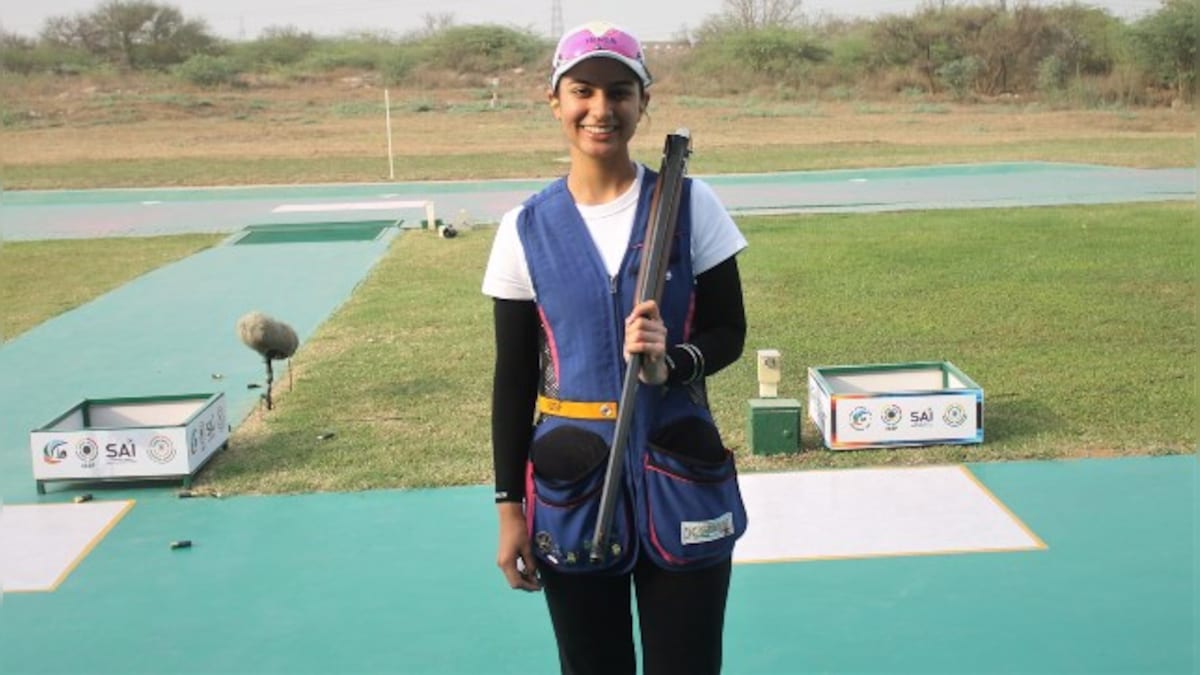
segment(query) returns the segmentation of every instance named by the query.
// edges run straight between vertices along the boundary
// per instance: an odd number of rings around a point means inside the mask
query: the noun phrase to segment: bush
[[[552,48],[546,41],[530,32],[494,25],[474,25],[448,28],[438,32],[421,42],[419,46],[423,56],[422,61],[432,69],[442,69],[468,74],[490,74],[522,67],[530,67],[543,61]]]
[[[830,49],[831,53],[830,64],[842,73],[852,76],[859,76],[869,70],[873,57],[873,46],[870,40],[870,36],[864,33],[857,33],[843,36],[832,42]]]
[[[978,58],[971,55],[948,62],[937,69],[936,74],[951,90],[957,99],[962,100],[974,91],[974,84],[977,78],[984,68],[984,63]]]
[[[1039,91],[1045,94],[1056,94],[1062,91],[1066,83],[1067,77],[1067,63],[1057,55],[1050,55],[1038,63],[1037,86]]]
[[[381,58],[378,69],[383,82],[387,84],[396,84],[402,81],[411,73],[419,61],[412,47],[403,49],[395,49]]]
[[[206,87],[212,87],[234,84],[241,71],[233,58],[226,56],[214,56],[199,54],[192,57],[175,68],[175,74],[181,78],[195,85]]]
[[[38,42],[21,36],[0,31],[0,72],[5,72],[26,75],[37,73],[47,73],[70,74],[82,71],[93,65],[94,59],[85,51],[67,46],[57,46],[44,42]]]
[[[382,71],[384,63],[393,57],[393,53],[401,48],[397,44],[380,41],[353,39],[339,39],[341,40],[324,41],[311,51],[301,63],[302,67],[312,70],[323,71],[342,69],[353,69]]]
[[[1155,99],[1153,89],[1148,86],[1148,76],[1142,71],[1132,65],[1121,65],[1106,75],[1091,77],[1097,89],[1114,100],[1122,101],[1127,105],[1153,105],[1170,102]]]
[[[25,75],[58,71],[61,63],[54,50],[34,48],[18,48],[3,46],[0,49],[0,72],[5,72]]]
[[[772,26],[758,29],[728,30],[712,34],[694,48],[693,72],[699,76],[722,82],[730,87],[769,84],[795,84],[801,82],[811,65],[828,59],[831,52],[799,29]]]
[[[272,27],[264,30],[260,38],[250,42],[238,44],[232,54],[237,60],[251,68],[262,66],[284,66],[296,64],[307,57],[318,46],[318,40],[312,33],[300,31],[293,27]]]
[[[1173,90],[1177,97],[1186,101],[1193,95],[1197,78],[1197,65],[1200,40],[1200,0],[1163,0],[1161,7],[1157,12],[1138,21],[1133,27],[1132,36],[1138,58],[1149,76],[1157,80],[1159,85]]]

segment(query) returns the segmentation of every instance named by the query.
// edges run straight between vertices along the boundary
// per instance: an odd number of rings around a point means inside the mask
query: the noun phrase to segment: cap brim
[[[602,50],[588,52],[561,64],[556,68],[551,77],[551,89],[555,88],[562,76],[580,63],[591,58],[602,57],[618,61],[630,69],[639,79],[643,88],[648,88],[652,82],[652,78],[642,63],[615,52]]]

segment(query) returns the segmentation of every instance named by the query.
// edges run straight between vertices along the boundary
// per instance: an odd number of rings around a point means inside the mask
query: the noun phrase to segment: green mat
[[[376,239],[384,229],[397,224],[395,220],[364,221],[331,223],[309,223],[274,225],[254,225],[246,228],[246,234],[234,242],[235,245],[306,243],[341,241],[368,241]]]

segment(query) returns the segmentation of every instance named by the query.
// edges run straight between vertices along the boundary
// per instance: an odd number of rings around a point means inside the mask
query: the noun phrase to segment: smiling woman
[[[709,186],[685,178],[660,301],[640,299],[642,257],[648,257],[649,221],[668,180],[631,159],[630,145],[650,101],[651,78],[639,39],[612,24],[590,23],[565,33],[555,50],[547,102],[571,153],[568,174],[501,218],[482,288],[494,301],[496,351],[492,424],[499,539],[497,563],[511,588],[546,593],[563,673],[616,675],[637,673],[630,603],[630,586],[636,588],[645,674],[717,674],[721,669],[723,628],[733,545],[746,526],[732,455],[723,444],[707,403],[704,379],[736,361],[743,349],[746,328],[736,256],[747,243]],[[601,502],[608,454],[619,451],[628,471]],[[601,503],[616,503],[610,534],[597,524]],[[621,392],[627,369],[639,391],[631,406]],[[622,422],[632,409],[627,441]]]
[[[576,65],[567,75],[555,79],[554,88],[550,96],[550,106],[570,146],[573,174],[572,186],[576,200],[586,204],[605,203],[617,196],[634,178],[634,167],[630,160],[629,145],[651,97],[627,66],[611,59],[592,59]],[[616,193],[600,194],[581,194],[592,183],[579,174],[589,167],[602,167],[603,172],[619,180],[616,184],[597,186],[612,189]]]

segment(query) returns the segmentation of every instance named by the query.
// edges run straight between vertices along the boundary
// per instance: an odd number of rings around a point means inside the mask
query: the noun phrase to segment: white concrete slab
[[[0,588],[5,592],[34,592],[55,590],[129,510],[135,503],[131,500],[77,504],[8,505],[0,511]]]
[[[749,528],[737,545],[733,561],[742,563],[1028,550],[1045,549],[1045,545],[962,465],[897,469],[861,469],[779,473],[741,474],[740,483],[749,518]]]
[[[272,213],[309,213],[347,211],[359,211],[388,210],[412,208],[425,208],[431,203],[427,201],[392,200],[388,201],[357,202],[349,203],[324,203],[290,204],[280,205],[272,209]]]

